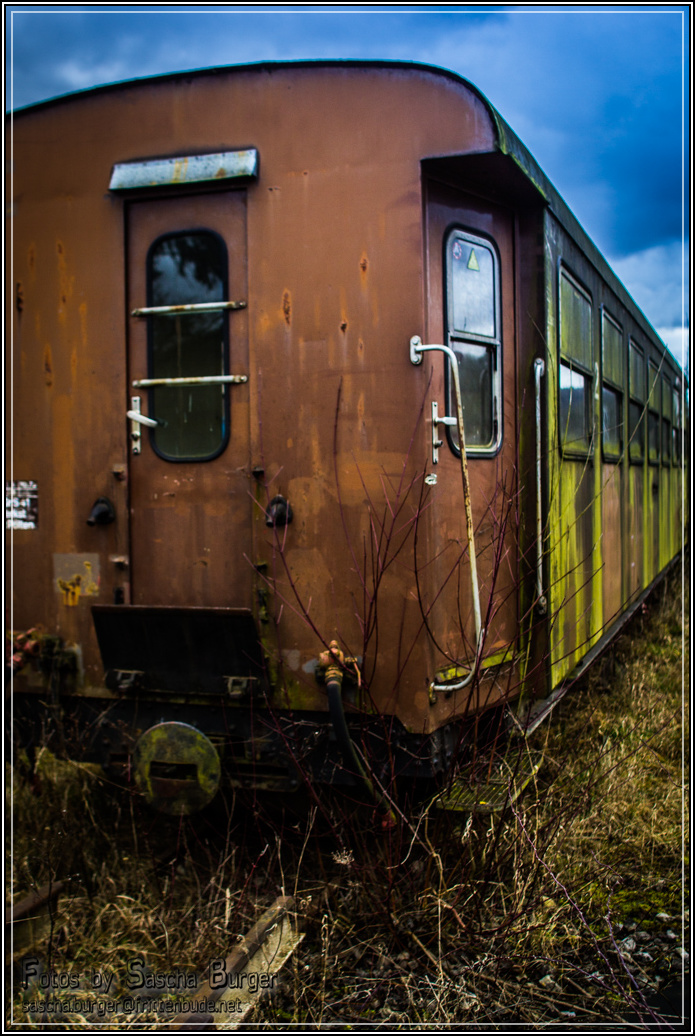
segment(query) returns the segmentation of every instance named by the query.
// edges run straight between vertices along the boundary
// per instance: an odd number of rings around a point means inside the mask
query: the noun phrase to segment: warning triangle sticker
[[[469,259],[467,264],[467,268],[473,270],[479,271],[479,266],[477,258],[474,249],[471,249]]]

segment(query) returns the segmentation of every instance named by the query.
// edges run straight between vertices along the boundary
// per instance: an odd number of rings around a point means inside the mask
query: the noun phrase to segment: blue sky
[[[7,107],[22,107],[54,96],[108,82],[208,66],[258,61],[309,58],[365,58],[421,61],[453,69],[479,87],[526,144],[678,359],[687,356],[689,215],[684,210],[689,141],[686,137],[690,39],[689,8],[683,5],[524,6],[363,5],[359,6],[255,5],[25,5],[6,7]]]

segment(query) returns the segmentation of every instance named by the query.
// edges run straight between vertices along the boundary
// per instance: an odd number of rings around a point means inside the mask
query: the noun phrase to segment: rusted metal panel
[[[322,64],[232,69],[95,91],[23,112],[13,126],[13,309],[9,312],[16,444],[11,479],[40,485],[40,522],[13,530],[15,627],[45,629],[82,649],[84,693],[109,696],[88,608],[57,591],[52,557],[98,558],[98,603],[244,608],[256,622],[275,706],[326,713],[326,695],[315,679],[317,658],[334,637],[348,655],[364,659],[354,710],[384,711],[418,734],[518,693],[523,665],[542,674],[550,651],[554,683],[598,635],[613,606],[617,584],[604,582],[608,546],[601,536],[602,467],[597,451],[584,462],[561,457],[558,442],[558,263],[566,261],[590,291],[595,311],[613,298],[582,238],[572,242],[570,223],[541,215],[551,192],[498,151],[500,124],[477,91],[451,75],[417,67]],[[431,360],[416,370],[407,357],[410,336],[441,341],[445,308],[441,242],[451,223],[498,248],[501,275],[502,355],[501,450],[471,461],[471,492],[488,666],[474,694],[429,695],[436,674],[465,672],[475,635],[458,461],[446,442],[432,471],[431,401],[444,402],[443,366]],[[230,265],[224,298],[148,300],[147,264],[153,242],[190,231],[225,241]],[[195,462],[166,454],[164,420],[152,406],[211,377],[230,401],[220,453]],[[147,329],[159,320],[207,319],[214,313],[228,323],[229,355],[225,369],[152,372]],[[170,183],[152,186],[150,157],[218,155],[224,141],[261,156],[256,177]],[[623,513],[622,545],[646,572],[652,572],[648,471],[634,465],[604,495],[605,506]],[[537,358],[546,360],[541,402],[541,520],[543,543],[539,547],[533,369]],[[547,576],[551,606],[547,626],[536,608],[538,557]],[[151,179],[107,192],[114,165]],[[115,520],[107,525],[87,524],[95,499],[111,500]],[[284,498],[293,521],[268,523],[272,500]],[[626,336],[645,328],[644,318],[622,314]],[[646,585],[642,570],[625,581],[630,593]]]
[[[23,312],[15,312],[15,414],[33,414],[22,445],[22,478],[45,473],[41,542],[24,545],[20,531],[15,540],[17,568],[33,572],[31,556],[89,552],[96,541],[101,559],[100,599],[208,604],[255,601],[255,566],[265,564],[271,628],[279,617],[279,637],[267,647],[277,659],[299,652],[298,668],[290,671],[305,703],[324,704],[303,668],[335,632],[353,654],[360,653],[365,618],[338,600],[364,599],[363,581],[351,560],[371,538],[370,508],[383,509],[392,486],[416,476],[407,448],[418,424],[420,380],[404,370],[401,345],[422,324],[420,159],[430,154],[491,150],[495,130],[481,97],[423,70],[309,68],[239,71],[177,83],[148,82],[27,112],[15,120],[15,266],[23,288]],[[250,377],[232,397],[232,450],[193,475],[183,463],[162,468],[160,484],[128,447],[130,381],[145,379],[145,321],[125,315],[145,305],[144,292],[134,297],[135,276],[141,276],[133,228],[129,230],[131,295],[126,299],[123,254],[123,195],[104,196],[114,165],[141,161],[143,155],[217,153],[220,137],[252,143],[262,160],[263,179],[248,187],[248,282],[229,296],[249,301],[248,310],[230,315],[234,335],[249,339],[243,365],[231,368]],[[419,690],[424,638],[406,579],[393,572],[391,585],[380,584],[381,614],[399,624],[404,611],[407,646],[380,639],[381,704],[400,686],[407,722],[419,723],[419,711],[410,707]],[[102,682],[96,644],[83,609],[50,606],[50,575],[24,584],[15,604],[28,626],[37,620],[84,645],[87,685]],[[279,490],[296,511],[282,543],[282,559],[264,520],[267,503]],[[107,528],[90,530],[83,522],[96,495],[113,498],[118,520]],[[189,208],[185,225],[209,225],[209,219]],[[118,481],[111,470],[129,464],[128,480]],[[225,209],[222,197],[213,189],[209,208]],[[128,211],[147,210],[150,202],[138,199]],[[129,558],[123,569],[108,561],[110,557]]]

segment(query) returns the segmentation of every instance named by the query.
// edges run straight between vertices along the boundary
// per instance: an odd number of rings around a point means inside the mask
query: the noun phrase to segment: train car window
[[[498,416],[501,412],[501,334],[498,257],[491,242],[456,229],[448,235],[445,249],[446,261],[448,343],[458,357],[467,451],[476,454],[493,453],[498,449],[501,439],[501,425]],[[459,448],[457,428],[449,427],[449,443],[456,452]],[[456,415],[453,385],[449,384],[449,414]]]
[[[602,420],[603,452],[605,460],[618,461],[622,452],[622,395],[604,384],[602,391]]]
[[[679,382],[677,378],[675,387],[673,391],[673,426],[672,430],[673,446],[672,455],[673,463],[677,465],[680,464],[681,458],[680,405]]]
[[[629,345],[629,392],[630,396],[628,418],[629,452],[630,458],[633,462],[642,463],[644,456],[644,409],[646,381],[645,363],[643,351],[632,339]]]
[[[660,419],[659,415],[660,401],[660,389],[657,366],[650,360],[648,365],[649,377],[648,422],[648,458],[650,463],[658,463],[660,458]]]
[[[564,452],[585,454],[591,449],[592,431],[592,358],[593,354],[592,335],[592,300],[565,271],[561,271],[560,280],[560,429],[561,444]]]
[[[662,375],[661,386],[661,458],[663,464],[671,464],[672,423],[672,389],[670,381],[665,375]]]
[[[590,428],[588,414],[590,395],[589,379],[580,372],[574,370],[564,363],[560,365],[560,404],[561,438],[563,449],[587,451],[590,443]]]
[[[157,239],[150,248],[147,261],[148,301],[149,306],[171,306],[225,301],[227,291],[227,251],[223,240],[211,231],[197,230],[183,233],[167,234]],[[153,447],[162,458],[175,461],[200,461],[215,458],[225,447],[228,434],[228,398],[226,385],[200,385],[156,387],[151,390],[149,413],[162,423],[153,431]],[[228,350],[227,316],[220,309],[202,312],[149,315],[148,322],[149,378],[161,378],[213,376],[226,374]]]
[[[624,354],[623,347],[623,331],[619,324],[604,310],[602,317],[602,363],[603,379],[618,388],[623,388],[624,384],[623,363]]]
[[[602,438],[604,459],[608,461],[618,461],[622,455],[623,437],[623,395],[624,373],[623,332],[619,324],[604,310],[602,317],[602,367],[603,375],[602,398]]]

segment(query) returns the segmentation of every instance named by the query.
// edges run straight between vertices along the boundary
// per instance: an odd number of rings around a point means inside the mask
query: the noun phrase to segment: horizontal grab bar
[[[187,386],[215,384],[240,384],[248,382],[248,375],[217,375],[215,376],[187,377],[173,378],[158,378],[134,380],[131,385],[136,388],[144,388],[168,386]]]
[[[155,315],[174,315],[226,310],[236,310],[245,308],[247,304],[245,301],[220,301],[216,302],[147,307],[137,308],[131,311],[131,316],[136,317]]]

